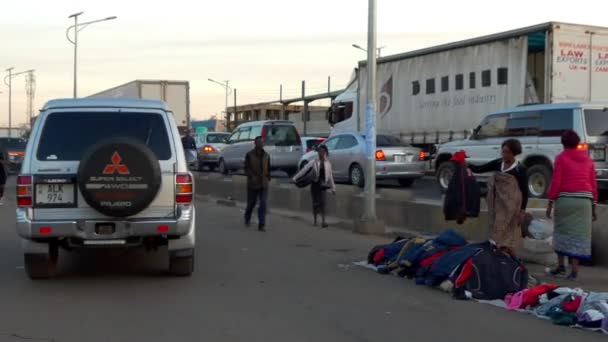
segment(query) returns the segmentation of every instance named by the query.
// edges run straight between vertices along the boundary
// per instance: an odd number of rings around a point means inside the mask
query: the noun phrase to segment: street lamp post
[[[11,137],[12,132],[12,79],[17,76],[35,71],[32,69],[26,71],[15,73],[13,73],[13,71],[14,67],[12,67],[5,70],[9,73],[8,74],[4,79],[4,83],[8,86],[9,90],[8,95],[8,123],[9,129],[8,136]]]
[[[361,219],[355,223],[355,231],[362,233],[373,234],[380,234],[384,233],[384,223],[377,218],[376,213],[376,165],[375,161],[376,143],[376,96],[377,92],[376,77],[376,70],[377,66],[376,59],[376,0],[368,0],[369,11],[368,14],[368,40],[367,61],[366,65],[367,71],[367,102],[365,118],[365,132],[366,152],[364,200],[364,206],[363,215]]]
[[[99,22],[113,20],[117,18],[116,16],[113,16],[101,19],[86,22],[82,23],[78,23],[78,17],[85,12],[79,12],[69,16],[68,18],[74,18],[74,25],[70,26],[66,31],[66,37],[68,41],[74,45],[74,49],[73,78],[73,97],[77,99],[77,60],[78,38],[78,33],[89,25]],[[74,39],[72,40],[69,35],[69,31],[74,28]]]
[[[367,50],[359,45],[357,44],[352,44],[352,48],[353,47],[357,49],[361,50],[367,53]],[[377,53],[377,57],[381,57],[381,53],[382,49],[386,48],[386,46],[382,46],[377,48],[376,47]]]
[[[226,126],[228,129],[229,125],[229,114],[227,109],[228,107],[228,102],[231,91],[231,87],[229,85],[229,80],[224,81],[224,83],[216,81],[216,80],[209,78],[208,80],[213,83],[217,84],[221,86],[225,89],[225,108]]]

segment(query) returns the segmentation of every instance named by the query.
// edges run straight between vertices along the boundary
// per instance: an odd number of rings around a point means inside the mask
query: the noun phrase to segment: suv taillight
[[[176,174],[175,182],[176,184],[176,195],[175,199],[177,204],[188,204],[192,203],[193,195],[193,187],[192,176],[187,173]]]
[[[386,159],[385,153],[381,150],[377,150],[375,153],[375,157],[377,161],[385,161]]]
[[[426,152],[422,150],[419,153],[419,160],[421,161],[425,161],[426,159]]]
[[[33,203],[32,191],[33,181],[32,176],[20,175],[17,178],[16,186],[17,204],[20,207],[31,207]]]

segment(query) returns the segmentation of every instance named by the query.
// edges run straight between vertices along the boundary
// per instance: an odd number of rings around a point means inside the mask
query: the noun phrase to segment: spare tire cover
[[[137,140],[130,138],[109,138],[94,145],[85,154],[80,163],[78,171],[78,187],[86,203],[99,212],[108,216],[117,217],[125,217],[134,215],[142,211],[154,200],[161,186],[161,174],[159,162],[154,154],[148,147]]]

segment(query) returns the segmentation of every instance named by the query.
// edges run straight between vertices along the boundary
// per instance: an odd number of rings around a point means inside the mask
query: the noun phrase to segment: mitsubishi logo
[[[104,169],[103,172],[104,175],[111,175],[117,173],[121,174],[122,175],[129,175],[130,173],[129,169],[128,168],[125,164],[121,164],[122,159],[120,155],[115,151],[112,156],[111,159],[111,164],[107,164]]]

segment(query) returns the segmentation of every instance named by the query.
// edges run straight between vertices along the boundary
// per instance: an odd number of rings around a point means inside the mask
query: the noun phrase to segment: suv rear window
[[[207,135],[207,143],[223,143],[229,136],[229,134],[211,134]]]
[[[377,147],[385,147],[402,146],[406,146],[406,144],[401,141],[398,137],[387,135],[378,135],[376,139],[376,143]]]
[[[300,145],[301,143],[299,135],[297,131],[294,126],[288,125],[268,125],[264,127],[265,132],[264,141],[266,144],[273,145],[281,145],[285,146]]]
[[[37,160],[70,161],[79,161],[87,150],[93,145],[101,140],[115,136],[134,138],[147,145],[154,153],[159,160],[169,160],[172,155],[166,126],[163,118],[160,114],[148,113],[90,113],[71,112],[67,113],[53,113],[49,115],[45,123],[38,146],[37,155]]]
[[[608,136],[608,110],[592,109],[588,109],[584,111],[585,123],[588,136]]]
[[[4,148],[14,150],[25,150],[27,142],[23,139],[19,138],[0,138],[0,148]]]

